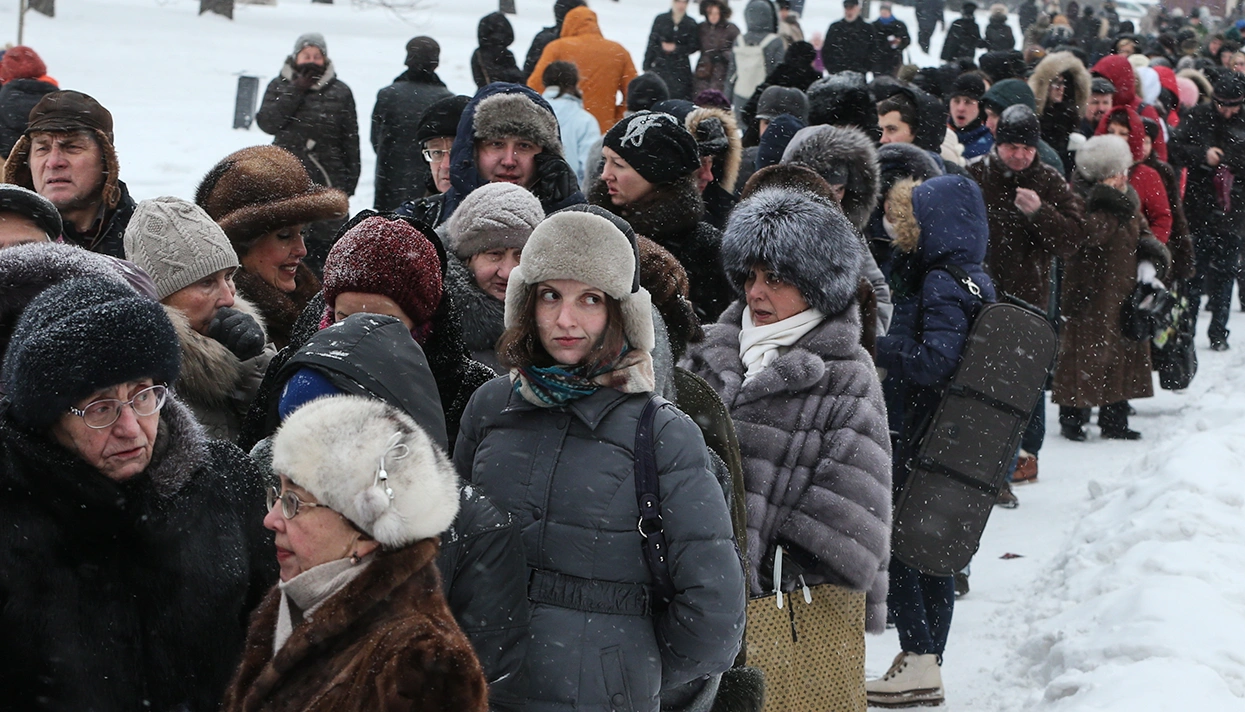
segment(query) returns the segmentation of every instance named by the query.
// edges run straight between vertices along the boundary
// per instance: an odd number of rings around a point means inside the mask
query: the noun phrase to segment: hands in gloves
[[[541,152],[535,156],[534,161],[536,178],[531,188],[531,192],[543,202],[557,203],[575,193],[579,188],[575,173],[565,159],[550,152]]]
[[[1146,283],[1161,289],[1164,288],[1163,283],[1157,279],[1157,270],[1154,264],[1146,259],[1137,263],[1137,281],[1140,283]]]
[[[263,331],[255,319],[249,315],[236,309],[226,307],[219,309],[208,329],[208,336],[222,344],[242,362],[260,355],[264,351],[265,339]]]

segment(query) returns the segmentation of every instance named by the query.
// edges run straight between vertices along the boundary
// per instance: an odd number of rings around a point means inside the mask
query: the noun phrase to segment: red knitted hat
[[[418,328],[429,323],[440,304],[443,292],[440,263],[435,246],[418,230],[405,221],[375,216],[364,220],[343,234],[328,254],[323,268],[323,296],[327,307],[332,310],[338,295],[349,292],[383,295],[393,300]]]
[[[35,79],[46,75],[47,71],[46,65],[34,50],[26,46],[16,46],[6,51],[0,63],[0,82],[7,82],[14,79],[24,78]]]

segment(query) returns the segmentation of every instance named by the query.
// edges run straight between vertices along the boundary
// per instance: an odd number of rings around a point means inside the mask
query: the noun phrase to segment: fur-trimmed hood
[[[1039,116],[1044,112],[1050,85],[1055,77],[1062,75],[1072,80],[1065,82],[1065,103],[1069,92],[1075,104],[1077,116],[1083,116],[1091,93],[1092,77],[1082,62],[1072,52],[1064,51],[1048,55],[1038,64],[1027,81],[1034,94],[1037,106],[1036,112]]]
[[[693,136],[697,136],[697,131],[702,121],[710,117],[718,119],[721,123],[727,139],[727,146],[724,153],[715,158],[715,163],[720,160],[723,167],[721,173],[722,177],[719,183],[727,192],[734,192],[742,160],[743,148],[738,125],[732,112],[713,107],[702,107],[694,110],[687,115],[685,122],[686,128]]]
[[[165,311],[173,325],[181,346],[181,371],[174,390],[193,408],[217,409],[227,405],[231,397],[248,374],[244,364],[221,343],[194,330],[184,313],[177,308],[165,305]],[[236,294],[233,308],[254,318],[267,336],[263,317],[254,305],[241,295]]]
[[[901,252],[915,252],[921,265],[927,268],[941,264],[979,264],[985,259],[989,232],[983,195],[977,183],[964,176],[946,175],[921,183],[908,179],[901,180],[888,192],[886,216],[895,229],[894,246]]]
[[[847,175],[841,207],[843,212],[857,229],[863,229],[876,204],[880,185],[880,172],[877,152],[873,143],[863,131],[853,128],[829,126],[810,126],[797,132],[784,152],[782,163],[806,165],[825,179],[838,162],[846,165]]]
[[[1203,72],[1190,68],[1186,68],[1176,72],[1177,78],[1183,77],[1193,82],[1198,87],[1199,97],[1199,101],[1206,100],[1213,95],[1213,88],[1210,82]]]

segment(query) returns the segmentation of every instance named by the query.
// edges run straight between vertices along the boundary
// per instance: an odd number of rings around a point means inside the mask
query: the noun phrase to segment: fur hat
[[[104,165],[105,179],[101,194],[106,209],[115,209],[120,202],[119,165],[114,146],[113,121],[111,113],[93,98],[81,92],[63,90],[45,94],[30,111],[26,130],[14,145],[4,166],[3,181],[35,190],[29,164],[32,133],[41,132],[61,133],[83,131],[91,134],[99,145]]]
[[[654,184],[664,184],[672,182],[696,171],[699,167],[699,151],[694,137],[670,114],[644,111],[628,116],[613,126],[603,137],[602,145],[618,154],[647,181]]]
[[[864,129],[877,126],[876,103],[870,94],[863,75],[858,72],[844,71],[819,79],[808,88],[809,111],[808,120],[809,125],[825,124],[839,126],[853,126]]]
[[[863,228],[876,204],[879,187],[879,169],[876,149],[873,142],[863,131],[854,128],[831,126],[812,126],[798,131],[785,150],[782,162],[809,166],[831,184],[845,185],[841,206],[843,212],[857,229]]]
[[[851,304],[856,295],[864,249],[856,230],[838,207],[809,193],[774,187],[759,191],[737,205],[730,217],[722,240],[721,257],[726,274],[742,296],[744,283],[754,265],[763,264],[785,281],[797,287],[810,305],[828,316],[837,315]]]
[[[511,272],[505,302],[505,327],[510,328],[517,324],[519,315],[527,300],[529,290],[542,281],[561,279],[577,280],[601,290],[620,303],[627,339],[633,348],[650,353],[655,345],[651,296],[639,284],[638,250],[633,232],[629,238],[616,224],[615,220],[600,214],[603,210],[589,206],[576,206],[582,209],[560,211],[546,218],[533,232],[524,249],[522,263]]]
[[[1116,175],[1126,174],[1133,163],[1133,156],[1127,141],[1121,137],[1111,134],[1104,134],[1090,138],[1076,154],[1076,170],[1084,178],[1092,182],[1098,182]]]
[[[920,182],[943,174],[943,170],[928,152],[908,143],[889,143],[878,148],[878,157],[881,175],[879,195],[885,195],[896,182],[903,178],[913,178]]]
[[[0,373],[0,380],[10,400],[10,412],[16,421],[33,430],[49,428],[75,403],[101,389],[148,377],[158,383],[173,384],[180,371],[180,345],[173,326],[160,304],[137,294],[133,289],[103,277],[73,279],[49,288],[29,303],[15,327]]]
[[[286,226],[346,217],[349,209],[348,197],[341,190],[315,185],[298,158],[285,149],[270,145],[245,148],[229,155],[209,171],[196,189],[195,202],[220,225],[240,256],[244,256],[255,239],[269,232]]]
[[[237,255],[223,231],[199,206],[178,198],[167,196],[139,202],[124,233],[125,256],[150,275],[157,287],[157,297],[161,300],[185,287],[218,271],[240,266]]]
[[[526,94],[517,93],[497,93],[483,99],[476,105],[473,120],[473,136],[476,141],[484,141],[514,136],[532,141],[549,152],[563,157],[563,148],[560,138],[558,122],[551,111],[534,102]]]
[[[351,292],[383,295],[390,298],[414,324],[416,331],[429,323],[440,305],[443,293],[443,277],[438,254],[430,239],[405,219],[375,215],[355,224],[345,231],[331,249],[324,263],[323,278],[323,297],[327,309],[332,310],[339,294]]]
[[[734,191],[742,159],[743,149],[736,121],[732,113],[721,109],[704,107],[692,111],[685,119],[685,127],[696,139],[700,156],[711,156],[715,157],[713,173],[720,184],[728,193]]]
[[[0,184],[0,213],[7,212],[15,213],[30,219],[47,234],[50,240],[55,240],[61,236],[63,229],[62,219],[58,210],[50,201],[32,190],[13,184]]]
[[[463,261],[477,254],[500,248],[515,248],[522,249],[531,233],[545,217],[540,201],[528,190],[511,183],[491,183],[478,188],[466,197],[448,221],[444,229],[446,248]]]
[[[276,433],[272,446],[273,470],[308,491],[320,502],[337,512],[389,550],[443,534],[453,522],[459,509],[458,476],[447,457],[409,416],[385,402],[356,396],[342,395],[318,399],[295,411]]]

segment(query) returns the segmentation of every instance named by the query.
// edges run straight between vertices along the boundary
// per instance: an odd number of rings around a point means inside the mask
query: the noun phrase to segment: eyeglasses
[[[422,149],[422,155],[428,163],[438,163],[451,153],[449,150],[435,149]]]
[[[128,406],[132,408],[136,416],[141,417],[151,416],[161,410],[167,399],[167,388],[163,385],[153,385],[138,392],[129,400],[124,401],[117,399],[103,399],[89,403],[83,410],[71,406],[68,412],[82,418],[87,426],[93,429],[102,429],[110,427],[118,420],[124,407]]]
[[[269,487],[266,496],[267,508],[270,512],[279,500],[284,518],[288,520],[294,518],[299,512],[301,507],[326,507],[327,505],[302,501],[295,492],[289,491],[282,493],[277,487]]]

